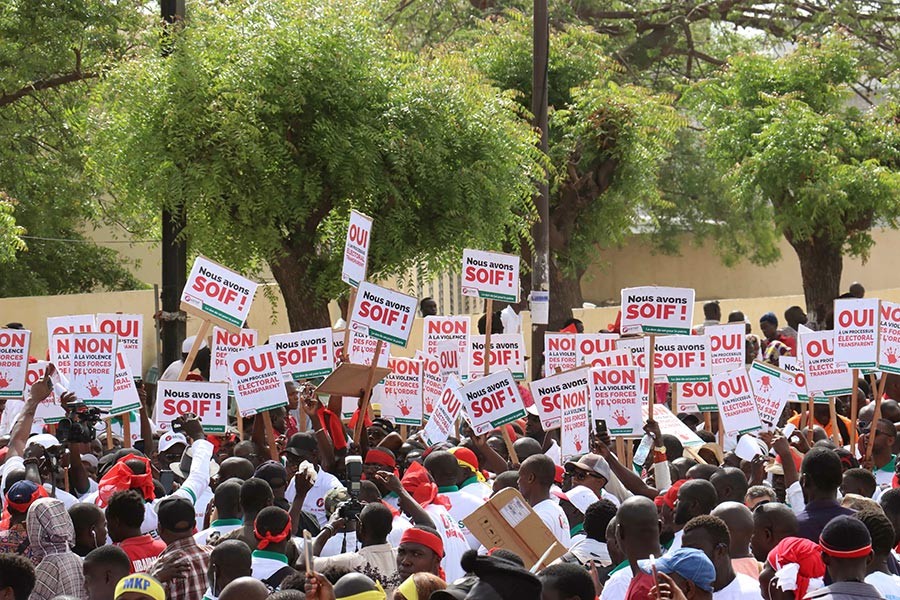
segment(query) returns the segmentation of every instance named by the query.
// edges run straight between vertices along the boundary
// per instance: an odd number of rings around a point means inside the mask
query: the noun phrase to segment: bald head
[[[226,585],[219,595],[219,600],[265,600],[269,594],[267,587],[260,581],[248,576],[237,578]]]
[[[431,474],[435,482],[439,486],[448,486],[455,485],[458,481],[459,469],[458,462],[455,456],[447,451],[437,451],[429,454],[424,462],[424,466]]]
[[[368,577],[360,573],[348,573],[340,578],[334,585],[334,594],[336,599],[346,598],[361,593],[378,590],[374,581]]]
[[[219,481],[224,481],[228,479],[235,478],[239,479],[243,481],[252,477],[254,473],[254,467],[252,462],[246,458],[236,457],[229,457],[222,462],[220,466],[219,477]]]
[[[621,550],[630,557],[653,553],[655,547],[657,554],[660,529],[660,523],[656,506],[652,500],[642,496],[633,496],[624,501],[620,506],[616,514],[618,538],[621,543]]]
[[[736,558],[745,556],[750,544],[754,526],[753,515],[749,508],[739,502],[727,501],[720,504],[710,513],[722,520],[728,528],[731,540],[731,557]]]
[[[251,574],[251,550],[245,541],[228,539],[221,542],[214,547],[210,555],[208,572],[211,585],[215,585],[214,594],[219,593],[231,582],[239,578],[249,578]]]
[[[753,513],[753,532],[751,538],[751,548],[754,558],[761,562],[765,562],[769,553],[783,538],[796,536],[798,532],[798,522],[795,514],[787,505],[775,502],[769,502],[757,506]]]
[[[710,482],[702,479],[686,481],[678,491],[674,517],[675,524],[683,526],[691,519],[697,516],[709,514],[718,503],[718,499],[715,488]]]
[[[518,439],[514,442],[513,447],[520,462],[525,460],[530,457],[535,455],[542,454],[542,446],[537,440],[527,437],[523,437]]]
[[[749,487],[747,479],[742,470],[734,467],[727,467],[718,472],[713,473],[709,479],[715,488],[719,502],[720,501],[742,502],[746,494]]]
[[[534,476],[538,484],[548,488],[553,485],[555,477],[556,469],[555,464],[551,458],[544,454],[537,454],[530,457],[521,463],[519,474],[520,481],[525,474],[529,474]]]

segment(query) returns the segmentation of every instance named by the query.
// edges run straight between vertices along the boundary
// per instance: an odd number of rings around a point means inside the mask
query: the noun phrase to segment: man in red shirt
[[[110,498],[106,508],[107,530],[109,535],[113,542],[125,551],[131,562],[131,572],[146,572],[166,546],[162,540],[155,539],[149,534],[141,535],[141,526],[145,516],[144,500],[139,493],[133,490],[127,490],[114,493]]]

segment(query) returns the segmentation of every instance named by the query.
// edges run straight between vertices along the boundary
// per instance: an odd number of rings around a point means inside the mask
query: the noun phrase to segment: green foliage
[[[897,139],[898,122],[884,119],[882,110],[861,111],[850,103],[852,96],[848,86],[861,77],[852,45],[842,37],[830,36],[817,43],[802,43],[795,51],[777,60],[765,55],[743,55],[733,58],[727,70],[690,88],[685,97],[685,103],[706,125],[705,144],[727,187],[722,198],[704,198],[710,215],[717,220],[716,234],[724,241],[721,247],[763,264],[777,257],[775,246],[781,234],[794,244],[817,240],[840,247],[851,255],[865,257],[873,242],[869,232],[874,225],[894,226],[900,216],[900,174],[883,163],[897,159],[888,150]]]
[[[536,139],[512,98],[491,87],[459,56],[438,52],[416,56],[401,52],[378,13],[383,5],[366,0],[273,0],[259,3],[248,0],[211,8],[195,7],[169,58],[148,57],[121,65],[102,83],[89,124],[91,173],[117,196],[119,213],[133,224],[154,225],[141,219],[165,206],[186,206],[191,251],[207,253],[238,269],[287,260],[302,268],[305,298],[331,299],[344,290],[338,277],[349,208],[357,208],[375,218],[369,269],[371,278],[400,272],[415,263],[433,270],[457,264],[464,245],[495,247],[526,234],[533,218],[532,190],[543,160],[535,148]],[[289,304],[305,299],[285,298]]]
[[[27,250],[22,245],[3,243],[4,252],[15,251],[15,261],[0,265],[0,296],[86,292],[97,288],[130,289],[140,286],[114,252],[87,243],[80,229],[85,220],[104,220],[103,206],[91,201],[96,192],[83,178],[83,141],[78,127],[85,115],[91,83],[112,64],[132,54],[141,41],[147,16],[140,1],[74,0],[51,2],[36,0],[11,0],[0,3],[0,141],[0,190],[16,200],[15,220],[31,236],[77,240],[71,243],[30,240]],[[11,214],[4,208],[3,221],[7,224]]]
[[[4,263],[9,262],[15,259],[16,252],[25,249],[25,245],[20,236],[24,233],[24,228],[16,224],[14,213],[14,202],[9,197],[0,192],[0,263]]]

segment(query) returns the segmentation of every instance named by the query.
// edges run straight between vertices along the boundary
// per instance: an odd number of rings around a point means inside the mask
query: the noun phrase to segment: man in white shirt
[[[425,460],[424,465],[431,475],[438,488],[437,492],[449,500],[450,505],[447,510],[465,536],[470,548],[477,550],[481,544],[462,522],[484,503],[483,499],[474,496],[460,490],[456,483],[458,482],[459,468],[456,457],[448,451],[436,451],[429,454]]]
[[[287,471],[290,479],[285,492],[285,499],[292,504],[297,494],[295,479],[292,475],[304,460],[313,466],[316,471],[315,478],[312,487],[307,493],[302,506],[302,510],[314,516],[321,527],[328,523],[324,503],[324,497],[328,491],[337,488],[343,487],[341,483],[335,476],[321,468],[319,461],[318,443],[314,435],[308,431],[292,435],[284,451],[289,467]]]
[[[185,361],[194,343],[196,336],[190,336],[185,338],[182,344],[182,358],[169,364],[159,379],[163,381],[176,381],[178,378]],[[208,347],[205,339],[201,341],[200,349]]]
[[[254,531],[257,542],[257,548],[251,553],[251,576],[263,582],[271,589],[278,589],[283,579],[296,572],[290,565],[286,554],[287,548],[291,541],[291,520],[287,511],[271,505],[259,512],[254,523]]]
[[[716,570],[716,578],[713,585],[713,600],[758,600],[762,598],[758,580],[734,571],[730,554],[731,539],[727,526],[720,518],[707,514],[703,514],[688,521],[683,530],[682,547],[697,549],[703,551],[712,562]]]
[[[523,300],[522,302],[509,305],[500,312],[501,321],[503,326],[503,334],[522,334],[522,319],[520,313],[527,302]]]
[[[568,548],[571,542],[570,529],[568,521],[562,509],[550,496],[550,489],[553,484],[556,470],[552,459],[544,454],[537,454],[526,459],[521,465],[519,470],[518,487],[520,493],[556,537],[559,542],[563,547]]]
[[[210,527],[195,534],[194,538],[198,545],[212,545],[222,536],[241,527],[242,523],[241,517],[240,498],[241,483],[237,480],[225,480],[215,488],[214,496],[217,519],[211,522]]]

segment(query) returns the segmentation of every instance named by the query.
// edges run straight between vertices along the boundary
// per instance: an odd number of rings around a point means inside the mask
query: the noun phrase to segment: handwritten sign
[[[826,331],[799,331],[799,351],[805,368],[807,391],[817,396],[817,401],[828,402],[827,398],[851,394],[852,372],[846,365],[840,365],[835,362],[834,352],[835,348],[834,338],[835,330]]]
[[[116,355],[116,369],[112,403],[108,410],[109,416],[117,416],[139,410],[141,405],[135,382],[135,378],[128,359],[128,355],[119,345]]]
[[[254,329],[242,329],[236,333],[214,326],[212,336],[210,375],[210,381],[219,382],[228,382],[227,357],[231,354],[258,345],[258,332]]]
[[[198,256],[194,262],[181,297],[181,309],[213,322],[230,331],[237,333],[247,318],[258,286],[256,283],[229,269],[202,256]]]
[[[427,446],[431,447],[447,440],[462,407],[462,402],[459,393],[463,384],[457,376],[451,375],[445,383],[434,411],[423,430],[422,437]]]
[[[685,336],[668,336],[656,338],[655,343],[654,363],[655,375],[665,376],[670,383],[689,381],[710,381],[710,374],[709,339],[703,336],[683,335]]]
[[[756,360],[749,369],[749,375],[756,402],[760,420],[765,430],[773,430],[778,423],[784,410],[794,386],[794,375]]]
[[[227,359],[228,373],[238,406],[242,416],[250,416],[282,406],[287,405],[287,397],[279,363],[272,345],[262,345],[230,354]]]
[[[368,256],[371,239],[372,219],[357,211],[351,210],[348,230],[345,242],[341,280],[353,287],[358,287],[366,278]]]
[[[26,375],[28,367],[31,332],[27,330],[5,329],[0,329],[0,398],[11,398],[24,397],[24,392],[26,385]]]
[[[744,323],[730,323],[723,325],[712,325],[704,327],[704,333],[708,337],[710,345],[710,362],[712,375],[736,369],[745,365],[745,343],[746,327]]]
[[[406,347],[413,323],[417,302],[417,298],[367,282],[361,282],[349,323],[351,329],[375,339]]]
[[[85,315],[76,315],[47,318],[48,339],[50,360],[55,366],[57,370],[68,378],[71,372],[71,351],[69,333],[82,333],[94,331],[95,323],[93,313]]]
[[[462,274],[462,295],[515,303],[519,301],[519,274],[520,256],[514,255],[469,249],[465,249],[463,253]]]
[[[70,385],[57,369],[51,377],[53,384],[50,395],[41,402],[36,409],[34,421],[49,424],[55,424],[65,417],[65,411],[61,405],[60,400],[56,392],[57,385],[63,389],[67,389]],[[47,367],[51,363],[48,361],[38,361],[28,365],[26,376],[25,398],[29,398],[31,394],[31,387],[45,376]]]
[[[793,383],[789,395],[789,401],[804,401],[808,400],[808,394],[806,386],[806,375],[799,357],[792,357],[783,355],[779,357],[779,367],[793,376]]]
[[[742,367],[731,371],[713,376],[712,381],[715,396],[719,406],[719,413],[724,425],[725,433],[731,435],[739,435],[763,429],[747,370]]]
[[[499,334],[491,336],[491,346],[488,358],[490,373],[494,373],[509,369],[516,380],[524,380],[526,375],[524,337],[520,334]],[[484,362],[485,336],[471,336],[469,351],[469,380],[476,379],[483,376]]]
[[[500,426],[525,416],[526,414],[520,394],[511,372],[506,369],[468,383],[460,389],[460,395],[464,401],[467,414],[473,427],[477,430],[488,426],[492,428]]]
[[[132,371],[136,373],[136,379],[140,380],[143,363],[143,314],[125,314],[115,313],[113,314],[97,314],[95,319],[97,331],[116,335],[118,339],[118,348],[126,354]]]
[[[113,334],[91,333],[74,333],[69,336],[69,346],[71,350],[71,370],[69,391],[73,393],[87,405],[108,408],[112,405],[116,374],[117,336]]]
[[[589,373],[586,368],[579,368],[547,377],[530,383],[530,388],[543,429],[547,431],[560,427],[562,420],[562,407],[565,402],[578,403],[585,408],[585,414],[587,414],[587,401],[590,396],[588,377]]]
[[[615,350],[618,335],[606,333],[591,333],[587,334],[575,334],[576,344],[576,365],[602,366],[597,361],[597,357]]]
[[[641,415],[642,394],[640,373],[637,367],[599,367],[590,369],[591,410],[595,419],[605,419],[610,435],[633,436],[642,431],[643,423]]]
[[[660,334],[690,334],[693,316],[694,290],[689,288],[678,288],[649,286],[621,289],[621,330],[623,334],[637,333]]]
[[[423,421],[423,400],[424,362],[420,360],[401,357],[390,357],[388,365],[392,372],[384,380],[384,397],[381,407],[381,415],[400,425],[408,425],[421,426]]]
[[[875,368],[878,361],[878,326],[880,322],[879,299],[835,299],[834,332],[834,361],[839,364],[846,364],[849,368],[868,369]]]
[[[590,422],[588,417],[589,413],[589,397],[587,385],[587,371],[582,371],[583,383],[578,384],[584,389],[579,393],[563,394],[561,404],[561,415],[562,419],[561,432],[561,459],[563,463],[578,455],[584,454],[589,451]]]
[[[698,382],[688,382],[678,383],[678,410],[682,412],[716,412],[718,408],[714,395],[711,381],[700,381]]]
[[[550,375],[559,371],[566,371],[575,368],[576,364],[576,338],[575,334],[567,333],[553,333],[547,332],[544,337],[544,346],[545,374]]]
[[[879,349],[877,365],[879,370],[891,373],[900,373],[900,304],[881,300],[879,312]]]
[[[226,431],[228,412],[228,388],[227,383],[186,381],[159,381],[157,387],[155,419],[160,428],[166,430],[170,429],[172,421],[181,415],[189,412],[196,414],[201,422],[204,432],[208,434],[220,434]],[[284,386],[279,379],[279,385]]]
[[[333,342],[333,333],[330,328],[326,327],[270,336],[269,342],[275,349],[282,372],[286,379],[300,380],[326,376],[334,370],[334,362],[332,354]]]

